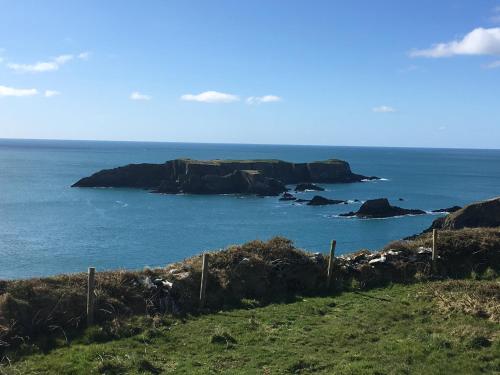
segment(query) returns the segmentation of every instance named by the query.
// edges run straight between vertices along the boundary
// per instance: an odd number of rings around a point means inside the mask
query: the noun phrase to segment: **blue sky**
[[[500,148],[500,1],[269,1],[102,1],[0,0],[0,138],[128,140],[346,145]]]

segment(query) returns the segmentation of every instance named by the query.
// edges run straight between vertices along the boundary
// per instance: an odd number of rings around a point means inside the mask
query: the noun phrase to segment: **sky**
[[[81,0],[0,0],[0,138],[66,139],[281,144],[481,148],[500,148],[500,0],[339,1],[258,0],[254,1]]]

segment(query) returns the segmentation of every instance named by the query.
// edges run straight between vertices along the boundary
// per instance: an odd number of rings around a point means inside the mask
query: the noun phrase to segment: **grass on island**
[[[60,347],[44,353],[32,346],[22,348],[23,353],[12,353],[4,359],[0,373],[7,374],[227,374],[466,374],[500,373],[500,284],[493,274],[493,280],[474,280],[431,282],[408,285],[395,285],[367,291],[355,290],[335,296],[308,298],[298,298],[293,302],[257,307],[254,301],[246,301],[246,308],[181,319],[164,317],[152,318],[136,318],[116,326],[91,328],[70,344],[60,343]],[[118,339],[109,339],[109,329],[114,329],[113,338],[120,331]]]

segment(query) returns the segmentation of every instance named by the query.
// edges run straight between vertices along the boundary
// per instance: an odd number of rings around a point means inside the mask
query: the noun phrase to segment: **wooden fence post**
[[[331,284],[333,269],[335,254],[336,241],[334,240],[331,241],[330,254],[328,263],[327,278],[327,287],[330,288]]]
[[[95,268],[93,267],[89,267],[88,269],[88,273],[87,304],[87,326],[89,326],[93,325],[94,321],[94,311],[95,289]]]
[[[205,303],[206,297],[206,288],[208,277],[208,256],[205,252],[202,256],[202,271],[201,275],[200,296],[200,307],[203,308]]]
[[[432,236],[432,268],[434,272],[437,270],[436,264],[438,256],[438,233],[437,229],[433,229]]]

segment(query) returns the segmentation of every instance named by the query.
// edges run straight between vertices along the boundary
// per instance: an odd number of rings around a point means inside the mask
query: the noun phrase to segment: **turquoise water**
[[[69,187],[75,181],[100,169],[141,162],[160,162],[181,157],[204,159],[219,158],[223,159],[274,158],[298,162],[339,158],[347,160],[356,173],[379,176],[388,180],[338,185],[323,185],[328,189],[321,194],[330,198],[350,200],[388,197],[394,205],[429,210],[467,203],[500,195],[500,150],[413,149],[388,148],[198,144],[62,141],[0,140],[0,278],[15,278],[83,271],[91,264],[99,269],[126,268],[135,269],[147,266],[160,266],[204,251],[254,239],[267,239],[278,234],[293,239],[298,246],[317,251],[327,251],[331,239],[337,239],[339,254],[361,248],[378,249],[386,243],[422,231],[437,215],[368,220],[336,217],[339,213],[356,210],[360,204],[313,207],[281,202],[275,197],[164,195],[151,194],[146,191],[126,189],[78,189]],[[300,197],[308,197],[313,193],[302,193]]]

